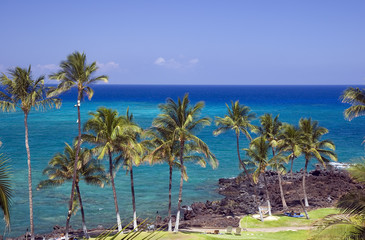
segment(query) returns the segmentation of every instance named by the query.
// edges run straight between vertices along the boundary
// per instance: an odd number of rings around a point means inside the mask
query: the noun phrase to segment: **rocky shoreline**
[[[184,218],[181,222],[181,229],[193,227],[210,228],[224,228],[228,226],[238,227],[240,219],[243,215],[257,213],[256,208],[254,190],[254,186],[243,176],[239,176],[235,178],[225,179],[226,178],[219,179],[219,187],[217,190],[224,198],[217,201],[196,202],[188,206],[183,206],[184,210]],[[357,189],[365,190],[365,186],[353,181],[350,177],[347,171],[334,169],[330,170],[318,168],[308,173],[306,180],[309,203],[311,209],[334,206],[336,202],[341,196],[349,191]],[[285,193],[285,198],[289,209],[298,212],[302,212],[299,200],[295,192],[295,187],[301,195],[302,172],[295,172],[292,179],[290,173],[282,176],[283,189]],[[266,174],[272,207],[272,212],[282,212],[282,206],[277,173],[272,171],[267,171]],[[36,239],[57,239],[64,232],[64,228],[59,226],[54,226],[53,232],[46,234],[36,235]],[[265,190],[262,176],[256,186],[257,195],[261,205],[266,205]],[[94,237],[99,235],[106,229],[101,225],[97,228],[88,230],[89,234]],[[83,235],[82,229],[74,230],[70,228],[70,235],[81,239]],[[163,228],[167,226],[167,218],[159,222],[155,223],[156,227],[162,227]],[[25,235],[12,239],[17,240],[26,239]]]
[[[219,187],[218,191],[221,195],[225,196],[222,200],[216,201],[197,202],[185,207],[184,221],[182,223],[184,227],[225,227],[230,226],[237,227],[240,219],[242,215],[257,213],[256,209],[254,191],[253,185],[243,176],[230,179],[219,179]],[[310,207],[306,208],[309,210],[317,208],[332,207],[341,196],[349,191],[357,189],[365,190],[365,186],[354,181],[350,177],[347,171],[335,169],[330,170],[318,168],[308,173],[306,180],[306,188]],[[291,180],[291,175],[287,174],[282,177],[283,188],[288,209],[298,212],[303,212],[295,190],[295,187],[301,195],[302,177],[303,172],[295,172]],[[270,192],[270,198],[273,212],[282,212],[282,204],[278,182],[278,176],[276,172],[270,171],[265,172],[268,183],[268,188]],[[265,191],[263,177],[261,177],[257,185],[257,192],[259,201],[262,206],[266,204]]]

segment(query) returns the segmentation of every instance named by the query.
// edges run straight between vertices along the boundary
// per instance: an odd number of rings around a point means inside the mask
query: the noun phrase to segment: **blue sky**
[[[48,74],[57,70],[58,64],[74,51],[85,51],[89,62],[97,61],[100,68],[99,73],[109,75],[111,84],[236,84],[240,85],[253,84],[365,84],[365,1],[361,0],[291,0],[283,1],[275,0],[205,1],[201,0],[167,1],[158,0],[134,1],[13,1],[1,0],[0,29],[1,33],[0,50],[0,71],[4,72],[10,67],[32,65],[34,75]]]

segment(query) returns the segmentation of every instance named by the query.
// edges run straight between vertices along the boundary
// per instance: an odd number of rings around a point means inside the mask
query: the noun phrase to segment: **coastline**
[[[256,207],[254,202],[252,185],[249,184],[245,177],[239,176],[235,178],[222,178],[218,180],[219,185],[218,192],[224,196],[223,200],[200,202],[196,202],[188,206],[183,206],[184,212],[181,222],[180,228],[184,231],[192,232],[196,231],[204,233],[212,229],[223,230],[229,226],[236,227],[240,227],[240,221],[242,217],[256,213]],[[351,178],[346,170],[336,169],[329,170],[318,168],[308,173],[307,182],[307,191],[310,201],[310,206],[307,211],[322,208],[333,207],[339,197],[351,190],[357,189],[364,190],[365,186],[356,182]],[[299,202],[295,197],[291,197],[293,188],[300,186],[302,172],[295,172],[292,183],[290,173],[283,175],[285,195],[289,209],[302,212]],[[271,197],[273,213],[279,214],[283,213],[281,203],[280,194],[277,188],[277,175],[271,171],[266,171],[266,174],[270,188],[273,193]],[[43,240],[43,236],[46,239],[55,239],[61,235],[64,231],[64,227],[54,226],[53,231],[43,234],[37,234],[36,239]],[[263,187],[263,181],[261,178],[257,185],[258,189],[258,193],[261,205],[265,205],[265,197]],[[101,225],[97,226],[99,227],[88,230],[90,236],[95,237],[108,229]],[[150,222],[157,228],[161,227],[163,230],[167,225],[167,219],[162,219]],[[75,237],[80,238],[84,235],[82,229],[71,229],[70,234]],[[18,237],[6,239],[18,240],[26,239],[24,234]],[[262,229],[250,229],[250,231],[262,231]],[[277,229],[267,230],[270,232],[280,231]],[[132,225],[127,229],[132,230]],[[139,223],[143,220],[139,218]],[[174,214],[172,219],[175,220]],[[308,231],[308,228],[303,229]]]

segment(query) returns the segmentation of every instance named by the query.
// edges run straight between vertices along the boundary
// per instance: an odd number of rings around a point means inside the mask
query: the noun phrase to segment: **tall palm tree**
[[[133,222],[134,230],[138,232],[137,218],[135,196],[134,182],[133,171],[133,166],[137,166],[141,164],[144,152],[144,148],[143,144],[139,140],[139,136],[142,130],[137,124],[133,122],[133,114],[129,114],[129,108],[127,111],[125,118],[126,122],[125,123],[130,126],[134,126],[135,127],[118,138],[118,148],[121,153],[116,159],[115,165],[123,165],[129,173],[130,174],[131,190],[132,199],[133,215]]]
[[[242,149],[245,151],[249,161],[256,165],[256,169],[253,174],[253,180],[256,184],[257,183],[261,174],[263,174],[264,184],[265,186],[266,198],[268,206],[269,215],[271,216],[271,209],[270,196],[267,184],[267,182],[265,174],[266,169],[269,164],[269,162],[277,162],[272,159],[269,159],[269,155],[268,152],[270,148],[269,144],[264,136],[262,136],[257,138],[250,143],[249,148]],[[275,158],[281,157],[280,156],[280,155],[275,156]]]
[[[118,145],[119,141],[119,137],[124,136],[126,131],[130,131],[130,127],[127,127],[127,120],[123,116],[119,116],[118,112],[112,109],[110,109],[103,107],[99,107],[96,112],[88,113],[93,117],[87,121],[84,126],[84,130],[86,133],[82,135],[83,141],[90,143],[94,145],[93,151],[98,155],[98,159],[103,159],[106,154],[109,159],[109,175],[112,187],[115,207],[117,221],[118,227],[118,231],[122,231],[121,221],[120,217],[118,204],[114,180],[114,174],[113,153],[119,152],[119,148]]]
[[[94,73],[98,70],[98,68],[95,61],[88,66],[85,53],[75,52],[67,56],[67,60],[61,62],[60,65],[61,70],[58,72],[50,75],[49,78],[60,81],[60,82],[56,89],[49,94],[53,96],[69,90],[71,88],[75,86],[78,91],[77,101],[78,121],[78,138],[76,152],[76,157],[73,178],[69,203],[69,209],[67,218],[66,223],[66,232],[65,236],[66,240],[68,240],[68,236],[69,224],[74,196],[75,183],[76,179],[76,165],[78,161],[78,152],[80,151],[81,139],[81,124],[80,103],[84,98],[85,94],[90,101],[94,93],[93,89],[89,86],[94,83],[102,81],[106,82],[108,81],[108,77],[104,75],[94,77]]]
[[[180,186],[179,190],[178,211],[177,211],[175,227],[174,231],[178,233],[182,198],[182,191],[185,172],[184,161],[184,154],[185,144],[188,142],[195,142],[199,148],[199,152],[203,154],[209,161],[212,167],[217,167],[218,162],[216,158],[209,148],[208,145],[195,135],[198,130],[210,124],[211,120],[205,117],[200,118],[200,113],[204,106],[204,102],[199,102],[193,106],[190,106],[190,102],[187,94],[186,93],[183,99],[178,98],[178,103],[174,102],[172,99],[168,98],[165,104],[160,104],[159,107],[162,113],[159,114],[157,118],[153,122],[153,126],[157,127],[168,128],[173,134],[173,141],[178,142],[180,146],[180,151],[179,158],[181,169]]]
[[[249,174],[247,169],[243,161],[241,160],[240,153],[239,141],[240,133],[244,134],[249,141],[253,140],[249,132],[256,128],[250,122],[256,118],[256,114],[250,111],[249,106],[241,105],[238,100],[235,102],[231,101],[231,107],[226,103],[227,110],[227,114],[223,118],[219,117],[216,117],[215,123],[218,128],[212,133],[217,136],[229,130],[234,130],[236,137],[237,153],[240,166],[244,169],[246,175],[249,179]]]
[[[245,173],[247,177],[251,182],[254,187],[255,196],[255,200],[260,213],[261,213],[259,202],[257,196],[256,188],[254,185],[254,181],[249,173],[246,165],[241,159],[240,152],[239,139],[242,132],[250,142],[252,138],[249,131],[253,131],[256,127],[250,123],[256,118],[256,114],[250,111],[249,106],[241,105],[238,100],[235,102],[231,101],[231,107],[226,103],[227,110],[227,114],[223,118],[219,117],[216,117],[215,123],[218,128],[212,133],[216,136],[228,131],[228,130],[232,130],[236,133],[236,138],[237,154],[240,168],[243,168]],[[261,214],[261,221],[264,220]]]
[[[1,208],[4,215],[4,219],[6,224],[6,227],[10,227],[10,209],[12,194],[12,190],[11,177],[9,171],[8,160],[6,156],[5,157],[3,153],[0,153],[0,208]]]
[[[350,121],[354,118],[365,115],[365,90],[363,89],[356,88],[350,87],[351,88],[347,88],[341,96],[342,102],[351,104],[352,106],[348,108],[344,111],[344,117]]]
[[[283,129],[281,133],[280,138],[282,142],[280,145],[280,151],[287,152],[289,153],[287,161],[291,161],[290,173],[291,175],[291,179],[293,182],[293,163],[295,159],[299,157],[302,153],[303,138],[303,134],[302,133],[298,127],[290,124],[283,124]],[[299,200],[301,206],[305,214],[307,219],[309,219],[309,217],[305,206],[299,194],[298,190],[294,187],[295,192]]]
[[[31,239],[34,240],[33,206],[32,191],[32,179],[31,158],[28,137],[28,117],[32,108],[39,109],[51,108],[55,106],[57,109],[61,104],[61,99],[54,97],[46,97],[46,93],[51,89],[44,86],[44,76],[41,76],[34,80],[31,71],[31,65],[27,68],[29,69],[17,67],[9,70],[9,76],[5,76],[4,72],[0,78],[0,82],[3,88],[0,94],[0,108],[4,111],[10,111],[20,107],[24,114],[25,138],[25,145],[27,154],[28,172],[29,205],[30,211],[30,219]]]
[[[148,149],[150,150],[148,155],[144,158],[152,164],[156,163],[165,162],[169,165],[169,193],[168,214],[168,231],[172,232],[171,208],[172,188],[172,177],[173,167],[177,165],[176,158],[177,154],[176,150],[178,151],[179,147],[173,139],[173,133],[166,128],[162,128],[152,127],[151,129],[147,130],[145,134],[151,140],[145,141]]]
[[[283,124],[283,129],[281,133],[280,138],[282,142],[280,149],[285,152],[289,152],[288,160],[292,161],[291,162],[290,173],[291,171],[291,177],[293,180],[293,163],[295,159],[301,155],[302,151],[301,147],[302,145],[303,136],[299,128],[293,125],[289,124]]]
[[[255,129],[254,128],[254,132],[260,135],[265,137],[271,147],[274,162],[269,163],[277,173],[278,177],[279,186],[283,209],[287,209],[288,208],[286,203],[282,185],[281,172],[285,169],[285,165],[282,163],[285,162],[284,158],[276,158],[275,155],[279,147],[282,142],[280,139],[280,135],[282,128],[282,122],[279,121],[279,114],[274,119],[271,114],[265,114],[260,117],[260,124],[262,125]]]
[[[53,187],[62,185],[67,181],[73,181],[73,174],[76,150],[76,144],[71,145],[65,143],[64,153],[58,153],[49,161],[48,166],[44,169],[43,174],[48,176],[49,179],[41,181],[38,185],[37,190],[49,187]],[[92,158],[91,150],[84,148],[80,150],[78,158],[76,181],[75,183],[76,189],[76,195],[77,195],[82,217],[82,224],[85,237],[89,238],[85,221],[84,209],[83,207],[79,183],[82,180],[89,184],[97,185],[103,187],[106,180],[104,172],[104,167],[96,160]]]
[[[334,143],[330,140],[321,140],[322,136],[328,133],[328,129],[323,127],[319,126],[318,121],[312,121],[311,117],[309,119],[303,118],[299,120],[299,127],[302,132],[303,136],[302,148],[302,152],[305,158],[305,166],[303,174],[303,178],[302,183],[304,196],[305,206],[309,207],[305,184],[305,179],[307,172],[308,165],[311,159],[314,158],[324,166],[326,165],[324,164],[330,161],[330,160],[337,161],[337,156],[334,151],[335,147]]]
[[[178,143],[172,140],[173,134],[166,129],[162,128],[154,128],[154,127],[145,132],[145,136],[151,139],[144,142],[149,151],[149,153],[144,158],[152,164],[159,163],[167,163],[169,167],[169,192],[168,215],[168,231],[172,233],[171,207],[172,189],[172,175],[173,169],[177,169],[181,171],[181,167],[179,161],[176,160],[179,158],[180,151],[180,147]],[[204,167],[206,166],[206,162],[204,157],[199,154],[200,150],[198,145],[193,142],[186,142],[184,152],[184,162],[192,162],[201,166]],[[188,177],[186,171],[186,166],[184,170],[184,180],[187,181]]]

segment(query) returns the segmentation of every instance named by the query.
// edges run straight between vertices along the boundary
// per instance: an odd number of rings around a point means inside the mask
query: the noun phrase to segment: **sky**
[[[96,61],[99,67],[95,75],[104,74],[109,75],[109,84],[151,84],[248,85],[285,85],[289,84],[302,85],[338,85],[365,84],[365,0],[232,0],[228,1],[204,0],[165,1],[161,0],[119,1],[45,1],[24,1],[0,0],[0,72],[6,73],[9,68],[32,66],[34,76],[47,75],[58,70],[59,63],[74,51],[84,52],[89,63]]]

